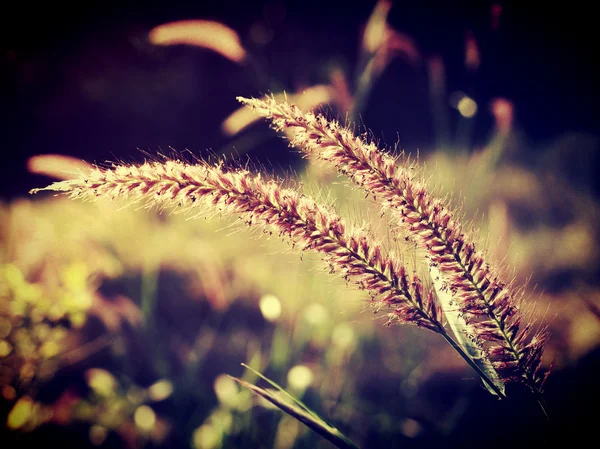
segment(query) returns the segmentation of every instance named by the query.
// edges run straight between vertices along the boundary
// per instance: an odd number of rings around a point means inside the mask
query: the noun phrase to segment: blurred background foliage
[[[381,0],[343,10],[329,5],[261,3],[244,13],[237,5],[160,7],[120,9],[95,21],[94,8],[80,12],[81,26],[66,25],[43,46],[30,35],[4,52],[13,109],[7,141],[19,142],[5,178],[0,215],[0,439],[9,447],[30,443],[75,447],[290,448],[329,448],[331,444],[238,385],[228,375],[253,383],[257,377],[240,366],[245,362],[287,388],[363,447],[475,447],[546,443],[559,434],[575,440],[589,435],[598,396],[597,372],[600,340],[599,210],[597,185],[598,135],[581,99],[577,122],[550,115],[518,89],[554,75],[554,64],[543,64],[544,49],[532,47],[533,74],[514,79],[492,76],[513,48],[516,66],[521,49],[540,37],[515,33],[524,12],[509,3],[478,2],[478,6],[423,10]],[[373,226],[393,248],[401,241],[372,204],[316,161],[302,159],[283,140],[235,103],[235,95],[258,96],[267,93],[286,96],[304,109],[316,109],[347,122],[394,150],[416,154],[432,189],[451,198],[461,217],[474,224],[489,255],[524,292],[533,317],[547,324],[552,334],[543,363],[555,366],[546,388],[552,423],[548,425],[525,392],[513,386],[506,402],[495,401],[460,358],[435,335],[410,326],[383,327],[384,318],[371,314],[365,299],[309,254],[298,255],[275,235],[269,238],[225,220],[190,219],[166,213],[115,207],[110,202],[82,203],[51,196],[28,199],[26,191],[70,174],[80,163],[51,153],[100,162],[107,160],[140,161],[149,154],[183,152],[248,157],[256,168],[301,180],[300,187],[337,206],[350,219]],[[540,125],[521,123],[520,112],[532,110],[546,120]],[[420,31],[403,14],[432,26]],[[444,33],[432,25],[443,23],[451,41],[442,45]],[[408,263],[416,259],[413,249],[403,248]],[[577,89],[575,78],[558,89]],[[562,39],[550,33],[548,43]],[[129,151],[142,146],[146,153]]]

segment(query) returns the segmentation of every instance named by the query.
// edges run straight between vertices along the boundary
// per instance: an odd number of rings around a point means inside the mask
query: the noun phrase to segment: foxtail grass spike
[[[373,306],[388,313],[388,323],[410,323],[440,334],[496,393],[500,398],[505,395],[450,336],[443,326],[441,310],[433,291],[427,289],[416,274],[411,275],[397,258],[386,253],[383,247],[368,234],[352,229],[329,207],[323,206],[296,190],[283,187],[281,182],[265,179],[260,174],[254,175],[244,169],[225,169],[222,161],[212,165],[204,161],[191,165],[179,160],[167,160],[163,162],[147,162],[141,165],[114,165],[111,169],[95,168],[79,178],[56,182],[43,189],[32,189],[31,194],[46,190],[62,192],[73,198],[92,200],[99,198],[117,199],[148,208],[169,208],[177,212],[186,212],[194,217],[218,215],[237,215],[249,226],[259,226],[271,233],[275,232],[291,241],[298,249],[318,252],[334,271],[338,271],[370,295]]]
[[[541,393],[547,374],[541,367],[541,358],[548,331],[543,329],[533,333],[531,324],[522,325],[523,315],[519,309],[519,303],[509,284],[503,281],[475,247],[444,201],[432,197],[424,183],[416,180],[414,167],[399,164],[397,158],[383,152],[375,144],[355,135],[351,130],[321,115],[303,112],[293,105],[270,98],[258,100],[238,97],[239,101],[270,120],[274,128],[285,133],[291,144],[307,154],[313,154],[330,164],[373,197],[385,209],[390,209],[399,224],[413,241],[426,252],[430,264],[438,267],[449,290],[470,327],[476,343],[486,355],[504,382],[521,381],[537,394]]]
[[[284,188],[280,182],[265,179],[260,175],[253,175],[245,169],[226,170],[219,164],[213,165],[203,162],[193,165],[176,160],[163,162],[147,162],[142,165],[117,165],[110,169],[95,168],[81,178],[57,182],[43,189],[33,189],[32,193],[47,190],[63,192],[74,198],[92,200],[100,197],[118,199],[148,207],[170,208],[178,212],[186,212],[195,216],[211,216],[217,214],[239,215],[246,224],[260,226],[291,240],[301,251],[312,250],[321,254],[334,272],[339,270],[345,276],[371,295],[374,306],[388,311],[390,322],[410,323],[438,332],[442,327],[439,309],[433,296],[424,293],[421,281],[417,278],[412,279],[403,264],[392,255],[387,255],[381,245],[368,234],[351,229],[331,208],[322,205],[296,190]]]

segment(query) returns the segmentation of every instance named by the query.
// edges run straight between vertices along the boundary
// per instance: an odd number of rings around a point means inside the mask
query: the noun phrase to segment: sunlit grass
[[[278,237],[241,232],[233,220],[195,220],[154,210],[118,209],[108,202],[83,203],[48,196],[0,204],[0,420],[11,436],[58,427],[66,434],[83,425],[90,444],[129,447],[188,447],[198,449],[320,447],[324,440],[271,403],[256,398],[258,375],[240,368],[242,361],[263,372],[358,442],[386,448],[390,442],[440,441],[471,424],[460,421],[474,409],[492,410],[497,404],[482,399],[477,381],[458,357],[418,329],[383,329],[383,321],[370,313],[364,294],[351,290],[343,279],[333,277],[309,254],[298,255]],[[487,102],[471,90],[449,93],[445,59],[421,51],[413,40],[387,23],[393,3],[381,0],[357,34],[357,68],[333,61],[330,68],[305,68],[311,83],[284,84],[270,75],[247,96],[274,92],[277,99],[286,97],[304,110],[325,110],[343,120],[361,120],[372,90],[390,64],[406,64],[429,79],[429,98],[436,144],[420,156],[432,188],[441,195],[451,194],[462,215],[479,229],[492,260],[511,267],[511,274],[532,293],[536,316],[548,322],[553,335],[544,364],[564,374],[600,347],[600,328],[594,311],[600,297],[595,275],[598,264],[598,203],[589,193],[570,186],[549,151],[539,151],[537,163],[526,162],[528,143],[518,126],[518,100],[499,97]],[[168,22],[148,31],[147,40],[154,46],[190,45],[222,55],[227,65],[250,72],[259,59],[241,31],[207,19]],[[364,201],[364,191],[350,188],[314,158],[298,169],[299,188],[339,207],[342,215],[379,231],[389,228],[389,219]],[[247,132],[268,133],[253,126],[258,117],[244,107],[218,119],[227,149],[243,154],[273,136],[244,141]],[[87,168],[85,162],[59,155],[43,155],[28,160],[31,173],[64,179]],[[491,57],[472,33],[465,37],[465,69],[473,74]],[[396,231],[384,236],[385,246],[401,253],[411,269],[425,271],[414,262],[418,253]],[[494,120],[484,147],[470,147],[474,124],[489,115]],[[257,25],[247,33],[251,41],[268,45],[269,39]],[[498,27],[502,7],[492,6],[493,27]],[[578,146],[565,145],[563,151],[577,159]],[[281,392],[268,398],[281,401]],[[239,377],[244,388],[229,376]]]

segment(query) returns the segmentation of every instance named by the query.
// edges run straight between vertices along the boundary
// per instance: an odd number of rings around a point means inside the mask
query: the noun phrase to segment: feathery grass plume
[[[338,269],[373,297],[373,303],[379,307],[390,309],[390,320],[414,324],[438,332],[443,328],[438,318],[440,314],[433,293],[425,291],[419,277],[410,275],[398,259],[385,253],[383,248],[368,235],[351,229],[329,208],[294,190],[284,188],[281,182],[262,179],[261,174],[253,175],[244,169],[226,171],[221,164],[213,166],[203,162],[193,166],[175,159],[164,162],[147,162],[142,165],[118,165],[110,169],[95,168],[81,178],[54,183],[43,189],[33,189],[32,194],[42,190],[53,190],[67,193],[71,198],[93,199],[97,197],[122,198],[135,203],[144,202],[146,207],[170,207],[200,216],[218,213],[238,215],[249,225],[257,224],[288,238],[303,251],[309,249],[319,252],[334,271]]]
[[[247,224],[263,226],[267,232],[277,232],[302,250],[318,251],[333,270],[338,269],[361,289],[369,293],[376,309],[388,311],[389,323],[410,323],[440,334],[500,397],[504,395],[451,337],[442,324],[439,305],[432,290],[426,290],[417,275],[410,276],[400,261],[390,255],[369,235],[350,228],[331,208],[319,204],[304,194],[289,188],[284,188],[281,181],[267,180],[244,169],[225,169],[222,160],[215,166],[203,161],[191,165],[179,160],[167,160],[163,162],[152,161],[139,165],[115,165],[110,169],[96,168],[76,179],[56,182],[45,188],[33,189],[31,193],[47,190],[62,192],[73,198],[93,200],[99,197],[128,200],[133,204],[141,203],[148,208],[155,206],[193,214],[193,217],[222,214],[237,215]]]
[[[541,360],[544,344],[548,336],[545,328],[533,333],[531,321],[521,328],[523,317],[516,297],[508,284],[503,281],[469,239],[444,202],[431,196],[424,183],[416,180],[411,167],[397,164],[397,158],[380,151],[376,145],[357,136],[349,129],[320,115],[302,112],[293,105],[270,98],[261,100],[238,97],[240,101],[271,121],[274,128],[285,132],[291,144],[307,154],[314,154],[323,160],[334,165],[353,182],[365,190],[386,209],[391,209],[402,227],[416,244],[426,251],[430,264],[438,268],[443,277],[447,290],[452,294],[480,348],[486,353],[495,369],[504,381],[521,381],[539,397],[548,374],[541,369]]]

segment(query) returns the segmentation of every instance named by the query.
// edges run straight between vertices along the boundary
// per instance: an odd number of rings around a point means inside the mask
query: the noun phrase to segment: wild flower
[[[539,397],[548,374],[541,367],[542,352],[548,335],[545,327],[533,333],[533,323],[527,322],[522,326],[525,316],[520,309],[521,300],[517,298],[510,284],[501,279],[496,269],[486,262],[482,252],[476,250],[475,245],[453,214],[446,202],[432,196],[424,181],[418,180],[412,165],[399,163],[398,158],[383,152],[372,142],[357,136],[349,129],[320,115],[304,113],[293,105],[270,98],[260,99],[239,98],[237,99],[271,121],[273,128],[284,132],[291,145],[298,148],[307,155],[313,155],[334,166],[381,205],[383,209],[391,210],[395,220],[411,240],[424,250],[431,267],[441,275],[444,287],[454,300],[466,325],[465,331],[489,361],[502,380],[522,382]]]

